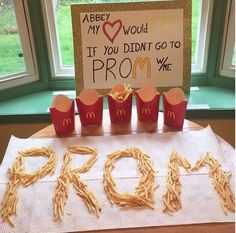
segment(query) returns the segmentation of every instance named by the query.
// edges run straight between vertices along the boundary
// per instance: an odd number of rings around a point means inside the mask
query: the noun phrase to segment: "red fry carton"
[[[172,88],[167,92],[163,93],[163,103],[164,119],[164,123],[169,126],[177,128],[182,128],[184,121],[186,112],[187,104],[186,96],[181,88]]]
[[[131,121],[132,107],[132,89],[125,85],[116,85],[107,96],[108,100],[108,104],[110,117],[112,123],[128,123]],[[115,98],[114,97],[113,93],[118,93],[118,97],[122,96],[125,98],[119,100]]]
[[[100,125],[102,124],[103,112],[103,96],[99,95],[97,91],[93,89],[87,88],[82,91],[78,97],[76,97],[76,102],[78,110],[81,123],[83,126]]]
[[[50,108],[50,111],[52,122],[54,126],[55,131],[58,136],[74,131],[75,127],[74,120],[74,101],[63,95],[56,95],[54,99],[52,104]]]
[[[149,85],[145,86],[136,91],[136,102],[138,119],[141,121],[146,122],[156,122],[158,119],[159,105],[160,93],[156,91],[156,88],[152,85]]]

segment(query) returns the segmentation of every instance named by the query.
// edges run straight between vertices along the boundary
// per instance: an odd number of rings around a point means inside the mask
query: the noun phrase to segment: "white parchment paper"
[[[153,226],[187,224],[217,222],[234,222],[234,214],[225,215],[221,209],[219,196],[214,189],[208,174],[208,169],[204,168],[194,173],[188,173],[181,169],[181,178],[182,188],[181,197],[183,208],[172,215],[162,213],[163,208],[161,199],[165,190],[168,160],[170,153],[174,150],[186,157],[192,164],[208,151],[212,153],[214,157],[218,159],[222,165],[223,169],[232,172],[231,186],[234,191],[234,150],[223,153],[219,144],[210,126],[202,130],[187,132],[175,132],[159,134],[145,134],[129,135],[107,136],[87,137],[36,139],[19,139],[13,136],[10,141],[0,169],[0,200],[5,192],[8,176],[7,171],[14,161],[19,150],[32,147],[43,146],[50,146],[56,153],[58,162],[56,171],[53,176],[47,176],[34,185],[27,188],[21,187],[19,193],[18,216],[11,218],[16,225],[15,229],[10,228],[7,224],[3,224],[0,220],[0,232],[62,232],[120,228]],[[153,161],[154,167],[157,173],[155,182],[161,186],[155,192],[155,210],[143,209],[123,209],[109,203],[104,192],[102,180],[103,168],[107,155],[119,149],[124,149],[128,147],[137,147],[150,156]],[[81,174],[81,178],[90,188],[102,206],[102,210],[99,219],[94,215],[89,213],[82,199],[75,194],[75,191],[71,185],[67,204],[65,210],[65,215],[63,221],[59,223],[55,223],[53,219],[53,206],[52,199],[55,192],[56,182],[56,178],[59,176],[61,167],[63,163],[63,156],[68,145],[84,145],[98,148],[98,160],[87,174]],[[133,192],[139,181],[139,176],[136,161],[130,158],[124,158],[117,162],[113,172],[113,176],[117,184],[117,189],[122,192]],[[39,157],[26,160],[26,171],[32,171],[46,163],[47,159]],[[79,167],[88,159],[88,155],[74,155],[72,163],[72,167]]]

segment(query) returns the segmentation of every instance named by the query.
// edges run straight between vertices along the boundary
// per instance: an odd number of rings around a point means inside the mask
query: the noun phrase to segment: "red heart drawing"
[[[112,23],[108,21],[104,22],[102,26],[103,31],[106,36],[109,40],[110,41],[113,43],[116,37],[120,31],[122,26],[122,22],[121,20],[117,20]]]

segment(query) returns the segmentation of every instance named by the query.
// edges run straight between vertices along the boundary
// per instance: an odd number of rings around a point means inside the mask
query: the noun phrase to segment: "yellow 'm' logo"
[[[87,112],[86,114],[86,118],[95,118],[95,113],[93,112]]]
[[[147,77],[147,78],[151,78],[151,63],[149,58],[147,57],[144,59],[142,59],[139,57],[135,60],[134,64],[132,76],[133,79],[136,79],[137,71],[137,65],[139,65],[140,69],[144,69],[145,64],[147,68],[146,67],[147,73],[146,71]]]
[[[168,111],[167,114],[168,117],[174,119],[176,118],[174,117],[176,117],[174,112],[170,111]]]
[[[151,114],[151,110],[148,108],[142,108],[142,114],[149,115]]]
[[[72,122],[71,118],[66,118],[64,119],[63,120],[63,126],[66,126],[72,123]]]
[[[118,109],[116,112],[117,116],[121,115],[121,116],[126,114],[125,110],[123,109]]]

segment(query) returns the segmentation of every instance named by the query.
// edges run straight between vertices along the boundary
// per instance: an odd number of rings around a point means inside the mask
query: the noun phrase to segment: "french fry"
[[[64,210],[68,197],[68,187],[69,183],[73,183],[73,185],[77,192],[76,193],[84,199],[85,203],[88,208],[90,212],[94,212],[98,218],[101,207],[97,201],[92,193],[85,184],[81,181],[79,177],[79,173],[84,173],[90,170],[93,165],[97,159],[97,149],[83,146],[69,146],[64,156],[64,164],[62,168],[61,176],[58,179],[57,185],[55,193],[55,196],[53,200],[54,206],[54,217],[55,221],[62,220],[64,214]],[[91,154],[91,156],[81,168],[71,170],[72,154]]]
[[[230,174],[226,172],[221,169],[221,164],[209,153],[206,154],[206,155],[196,162],[194,166],[192,167],[192,171],[196,171],[202,167],[206,165],[208,165],[210,169],[209,174],[209,175],[212,179],[212,184],[213,182],[214,187],[220,196],[221,201],[220,201],[223,212],[227,215],[227,210],[231,212],[235,212],[235,198],[233,193],[231,189],[230,188],[230,184],[229,180],[230,178]]]
[[[27,186],[36,183],[40,179],[44,177],[49,174],[51,175],[54,173],[56,166],[56,156],[54,152],[50,148],[44,147],[40,147],[38,148],[32,148],[19,151],[16,159],[12,167],[9,171],[10,177],[9,176],[8,186],[2,201],[0,211],[2,220],[8,222],[10,226],[14,227],[14,223],[10,219],[11,216],[17,214],[17,208],[18,198],[17,193],[20,185]],[[25,173],[25,157],[33,157],[35,156],[45,156],[49,158],[48,162],[43,166],[34,172],[29,173]]]
[[[145,206],[149,208],[153,208],[154,199],[154,191],[158,186],[154,185],[155,172],[152,166],[152,163],[149,156],[143,153],[137,148],[129,148],[122,151],[120,150],[108,155],[108,157],[104,167],[104,173],[103,178],[104,188],[106,192],[107,196],[109,200],[112,204],[116,204],[123,207],[138,207]],[[129,194],[125,193],[121,194],[117,192],[115,188],[116,186],[111,174],[114,167],[116,161],[123,157],[132,157],[137,160],[138,168],[142,175],[138,185],[135,190],[134,194]]]
[[[179,155],[175,152],[172,152],[169,162],[169,167],[167,181],[167,190],[163,196],[164,210],[162,211],[172,213],[182,208],[180,196],[180,191],[181,193],[180,186],[181,186],[179,178],[180,174],[179,170],[179,166],[183,167],[188,171],[196,171],[205,166],[208,165],[210,169],[209,174],[212,180],[214,187],[220,196],[221,202],[221,206],[224,213],[227,214],[227,210],[235,213],[235,200],[233,192],[231,191],[229,182],[230,174],[222,170],[221,166],[217,160],[213,158],[213,156],[209,153],[196,162],[194,166],[191,166],[187,160],[183,157]]]
[[[107,94],[109,95],[115,100],[118,102],[123,102],[128,98],[129,94],[133,92],[132,87],[131,89],[130,85],[126,84],[124,84],[122,88],[118,90],[114,90]]]

